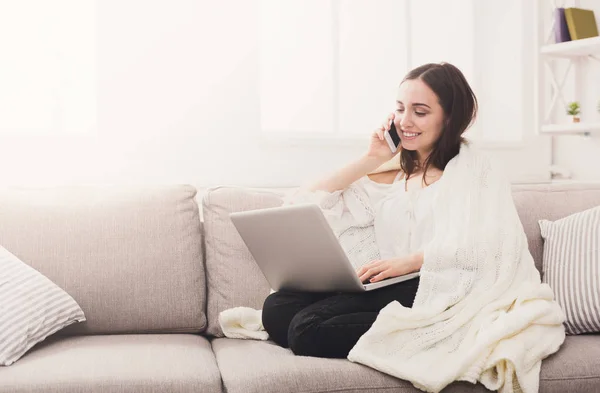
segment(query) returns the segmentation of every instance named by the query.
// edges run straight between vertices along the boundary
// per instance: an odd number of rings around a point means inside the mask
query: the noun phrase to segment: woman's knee
[[[263,304],[263,323],[271,324],[284,320],[289,324],[290,320],[300,311],[313,303],[320,298],[314,296],[314,294],[298,292],[286,291],[281,290],[270,294],[265,300]]]
[[[325,315],[316,310],[308,309],[299,313],[292,319],[288,331],[287,339],[289,347],[295,355],[329,358],[345,358],[361,336],[371,327],[377,317],[377,312],[363,312],[344,314],[335,316]]]
[[[288,330],[290,322],[296,314],[310,303],[303,294],[283,291],[279,291],[269,295],[264,302],[262,312],[262,324],[272,340],[281,346],[288,347]]]
[[[263,326],[267,332],[273,329],[276,324],[278,320],[277,315],[277,308],[280,303],[279,299],[282,295],[276,291],[268,296],[265,300],[263,304],[262,313],[262,320]]]
[[[320,319],[313,313],[299,312],[292,320],[289,326],[287,334],[287,339],[289,347],[295,355],[302,356],[321,356],[319,349],[319,344],[316,336],[316,332],[320,323]]]

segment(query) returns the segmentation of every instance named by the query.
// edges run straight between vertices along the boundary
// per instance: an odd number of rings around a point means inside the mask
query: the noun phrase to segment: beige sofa
[[[281,196],[274,192],[223,187],[211,190],[201,198],[192,186],[133,188],[105,187],[5,190],[0,193],[0,243],[70,293],[86,312],[87,322],[70,326],[36,346],[12,366],[0,368],[0,393],[43,392],[69,393],[78,392],[219,392],[240,393],[263,392],[419,392],[411,384],[346,360],[298,357],[268,341],[242,340],[223,338],[217,322],[218,313],[227,308],[241,305],[260,308],[270,289],[227,218],[228,212],[279,205]],[[537,220],[541,218],[554,219],[600,204],[600,184],[514,186],[514,196],[537,266],[541,267],[542,245]],[[543,362],[540,381],[540,393],[600,392],[600,335],[569,336],[560,351]],[[484,386],[455,382],[443,392],[485,392]]]

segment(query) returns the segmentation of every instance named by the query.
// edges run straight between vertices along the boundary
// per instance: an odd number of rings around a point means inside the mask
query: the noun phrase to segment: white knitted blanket
[[[565,337],[564,314],[553,298],[553,292],[547,284],[542,284],[527,245],[527,239],[514,205],[509,183],[504,176],[493,169],[488,159],[467,145],[463,145],[459,155],[448,163],[441,178],[434,206],[435,233],[431,242],[425,249],[419,288],[412,308],[406,308],[397,302],[392,302],[382,310],[373,326],[358,342],[349,354],[348,359],[411,382],[419,389],[429,392],[438,392],[454,381],[482,382],[488,389],[507,393],[518,392],[529,393],[538,392],[541,360],[558,350]],[[286,199],[288,204],[312,202],[319,204],[354,266],[379,258],[373,231],[373,210],[360,180],[342,192],[327,193],[320,191],[311,193],[301,188]],[[223,311],[225,324],[237,327],[235,333],[224,327],[225,336],[256,339],[263,326],[248,328],[236,310]],[[252,310],[259,316],[261,310]]]
[[[480,382],[492,391],[538,393],[541,360],[558,350],[565,337],[563,312],[554,300],[551,288],[542,282],[528,248],[526,236],[514,205],[509,183],[502,175],[493,169],[488,159],[467,145],[463,145],[459,155],[449,162],[441,179],[434,208],[435,231],[433,239],[425,249],[419,288],[412,308],[407,308],[395,301],[385,307],[370,330],[363,335],[349,354],[348,359],[411,382],[419,389],[429,392],[438,392],[454,381]]]

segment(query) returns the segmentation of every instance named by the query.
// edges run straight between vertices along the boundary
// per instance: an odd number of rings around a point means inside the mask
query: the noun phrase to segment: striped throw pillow
[[[546,220],[539,221],[542,236],[544,240],[543,265],[543,282],[548,283],[555,293],[555,298],[566,314],[565,328],[567,333],[571,335],[594,332],[600,332],[600,205],[598,207],[576,213],[553,222]]]
[[[9,366],[19,359],[33,346],[59,330],[73,323],[86,320],[82,310],[72,297],[43,275],[20,260],[4,248],[0,246],[0,366]]]

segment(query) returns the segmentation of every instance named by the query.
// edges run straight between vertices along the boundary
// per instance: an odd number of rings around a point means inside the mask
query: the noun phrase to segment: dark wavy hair
[[[402,81],[421,79],[437,95],[438,101],[444,112],[444,127],[429,156],[422,165],[424,181],[428,169],[432,165],[436,168],[444,170],[448,162],[458,154],[462,143],[467,143],[462,134],[475,122],[478,106],[476,97],[463,74],[458,68],[448,63],[429,63],[418,67],[409,72]],[[418,169],[417,152],[403,149],[400,154],[400,165],[407,179]]]

